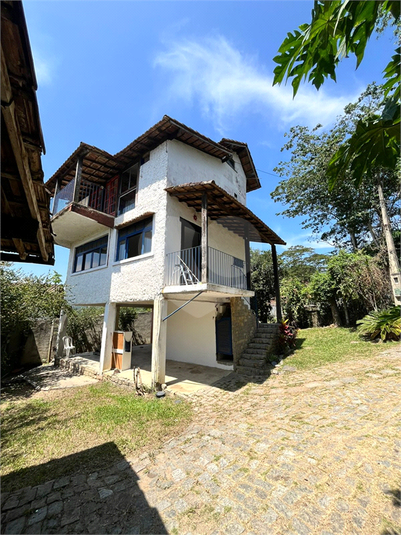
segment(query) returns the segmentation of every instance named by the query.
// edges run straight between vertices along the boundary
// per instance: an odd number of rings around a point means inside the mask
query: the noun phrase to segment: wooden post
[[[82,175],[82,171],[83,155],[79,156],[77,162],[74,183],[73,202],[79,202],[80,188]]]
[[[166,355],[167,322],[162,319],[167,316],[167,301],[162,295],[158,295],[154,300],[153,315],[153,329],[151,370],[152,376],[152,388],[158,388],[165,383]]]
[[[55,204],[57,195],[61,188],[60,187],[60,181],[59,178],[56,182],[55,189],[53,197],[52,214],[53,215],[55,215],[57,212],[54,210],[58,207]]]
[[[202,198],[202,223],[201,246],[201,283],[208,283],[208,201],[207,194],[208,193],[204,192]]]
[[[281,302],[280,295],[279,281],[278,270],[278,266],[276,248],[274,244],[271,244],[272,258],[273,262],[274,280],[275,291],[276,301],[276,310],[277,322],[281,322],[282,320]]]
[[[249,231],[249,226],[248,222],[245,222],[244,228],[245,242],[245,260],[246,276],[246,280],[247,290],[251,290],[251,273],[250,252]]]

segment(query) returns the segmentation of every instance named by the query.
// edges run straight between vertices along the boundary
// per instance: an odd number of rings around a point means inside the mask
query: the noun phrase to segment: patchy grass
[[[76,470],[88,468],[94,470],[98,467],[108,465],[117,456],[128,455],[147,447],[154,451],[163,441],[178,433],[191,418],[191,405],[185,401],[168,398],[157,399],[152,396],[142,398],[127,390],[107,382],[86,387],[37,393],[31,398],[2,402],[2,463],[1,472],[4,490],[37,484],[64,474],[72,469]]]
[[[291,365],[301,369],[309,369],[318,367],[326,364],[354,359],[371,357],[379,353],[384,350],[386,346],[381,343],[374,343],[362,340],[357,332],[351,329],[345,328],[332,327],[328,328],[312,328],[299,330],[296,342],[296,348],[293,354],[286,359],[285,364]]]

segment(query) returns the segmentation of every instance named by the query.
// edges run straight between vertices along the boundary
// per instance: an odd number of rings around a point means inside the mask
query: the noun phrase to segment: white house
[[[113,338],[119,306],[148,306],[153,308],[152,375],[154,383],[164,384],[166,359],[200,364],[212,367],[234,366],[256,328],[255,316],[249,305],[253,293],[250,288],[249,241],[270,243],[275,257],[275,244],[284,244],[283,240],[246,207],[246,194],[261,187],[249,149],[245,143],[224,139],[217,143],[171,118],[165,117],[115,156],[83,142],[50,179],[46,185],[54,197],[52,225],[56,243],[70,249],[67,283],[71,290],[74,305],[105,305],[104,323],[100,361],[100,373],[112,367]]]

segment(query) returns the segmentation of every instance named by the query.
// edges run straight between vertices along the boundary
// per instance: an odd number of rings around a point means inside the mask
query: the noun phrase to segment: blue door
[[[216,321],[216,352],[221,354],[226,355],[232,356],[232,345],[231,322],[231,317],[222,317]]]

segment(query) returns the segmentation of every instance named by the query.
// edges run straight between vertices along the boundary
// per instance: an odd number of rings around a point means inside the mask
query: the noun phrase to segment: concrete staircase
[[[235,370],[238,374],[253,380],[264,379],[269,375],[272,368],[271,364],[267,359],[267,353],[269,349],[272,349],[274,343],[278,336],[279,324],[264,324],[260,323],[256,332],[239,360]]]

